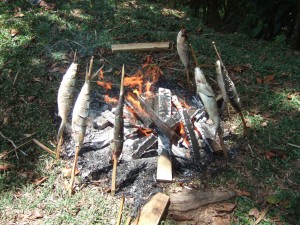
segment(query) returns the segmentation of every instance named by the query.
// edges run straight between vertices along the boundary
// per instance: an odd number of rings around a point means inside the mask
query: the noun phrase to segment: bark
[[[294,49],[296,49],[300,50],[300,3],[298,3],[298,7],[297,14],[293,30],[293,33],[291,37],[291,44]]]

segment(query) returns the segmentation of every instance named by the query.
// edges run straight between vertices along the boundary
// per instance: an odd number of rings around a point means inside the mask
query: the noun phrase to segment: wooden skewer
[[[222,148],[223,152],[225,158],[228,158],[228,151],[226,146],[225,145],[222,132],[221,129],[221,127],[219,127],[217,133],[218,131],[218,135],[220,140],[220,144]]]
[[[199,67],[198,61],[193,48],[191,44],[189,45],[194,59],[196,66],[197,67]]]
[[[54,154],[55,156],[56,153],[47,147],[37,140],[36,139],[32,139],[33,142],[46,151],[51,154]]]
[[[111,193],[113,197],[115,195],[116,187],[116,181],[117,165],[117,158],[115,157],[113,157],[113,165],[112,178]]]
[[[59,139],[56,150],[56,159],[59,159],[60,155],[61,146],[62,144],[63,137],[62,135]]]
[[[130,223],[132,218],[133,217],[129,216],[126,221],[125,225],[130,225]]]
[[[74,184],[75,176],[76,168],[78,159],[78,155],[80,150],[80,146],[76,146],[75,156],[72,169],[71,177],[70,181],[69,194],[71,197],[72,193]]]
[[[116,225],[120,225],[122,217],[122,213],[125,197],[124,199],[124,195],[123,195],[121,200],[119,212],[117,221]]]

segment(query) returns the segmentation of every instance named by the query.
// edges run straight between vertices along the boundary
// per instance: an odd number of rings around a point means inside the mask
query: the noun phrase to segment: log
[[[152,42],[150,43],[136,43],[120,44],[116,44],[111,46],[112,52],[116,52],[133,51],[161,51],[170,50],[170,46],[171,46],[170,42]]]
[[[190,142],[190,148],[194,155],[194,158],[195,162],[199,162],[200,160],[200,147],[194,131],[193,125],[191,121],[190,117],[186,109],[183,108],[180,103],[177,97],[176,95],[172,96],[172,101],[175,106],[179,112],[180,116],[181,114],[182,121],[184,125],[185,129],[188,139]]]
[[[164,133],[160,132],[158,132],[158,150],[157,150],[160,155],[158,159],[157,166],[157,175],[156,179],[159,181],[172,182],[172,172],[171,151],[171,143],[170,141]],[[159,88],[158,93],[158,105],[157,112],[158,116],[162,119],[163,122],[166,122],[171,116],[171,109],[172,105],[171,96],[171,92],[169,89]]]
[[[134,147],[132,157],[133,159],[137,159],[140,158],[143,153],[156,143],[157,143],[157,139],[155,135],[154,134],[150,134],[152,135],[142,138],[141,138],[134,143],[135,146]]]
[[[137,96],[142,108],[143,108],[148,115],[149,117],[155,124],[161,132],[166,134],[166,136],[170,139],[173,144],[177,144],[180,139],[180,136],[169,126],[163,121],[161,119],[153,110],[150,106],[149,107],[146,103],[141,97]]]
[[[220,202],[231,199],[231,198],[236,197],[236,193],[232,192],[224,192],[218,191],[208,192],[204,192],[197,190],[193,190],[183,189],[183,191],[181,192],[170,194],[170,203],[169,212],[174,211],[185,212],[196,209],[202,206],[213,203]]]
[[[143,206],[139,219],[138,225],[156,225],[160,224],[160,222],[168,205],[169,201],[169,196],[166,195],[161,193],[157,193]]]

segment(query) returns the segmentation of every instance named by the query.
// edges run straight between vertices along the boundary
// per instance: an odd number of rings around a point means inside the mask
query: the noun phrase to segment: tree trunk
[[[215,27],[216,26],[220,24],[221,20],[219,12],[219,0],[211,0],[207,1],[207,19],[206,23]]]
[[[300,3],[298,3],[298,8],[295,22],[293,30],[293,33],[291,37],[291,44],[294,49],[300,50]]]

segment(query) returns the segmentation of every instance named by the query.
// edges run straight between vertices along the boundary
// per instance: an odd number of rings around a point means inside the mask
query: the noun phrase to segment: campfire
[[[69,193],[72,194],[76,167],[81,171],[81,176],[84,182],[102,186],[104,192],[118,193],[127,196],[132,196],[135,200],[135,207],[139,208],[151,193],[162,192],[161,187],[157,182],[171,182],[200,171],[210,161],[212,152],[223,151],[226,158],[228,153],[223,140],[223,132],[220,126],[220,119],[214,94],[196,60],[195,79],[197,90],[194,94],[191,94],[190,82],[187,90],[178,87],[174,88],[169,88],[159,82],[161,76],[165,76],[160,66],[154,62],[152,56],[148,55],[143,65],[133,74],[126,73],[123,65],[120,90],[118,99],[111,95],[113,84],[105,81],[105,75],[102,68],[92,75],[93,56],[91,60],[87,72],[85,84],[82,88],[74,108],[72,121],[73,137],[63,143],[64,154],[72,156],[76,145],[75,159],[73,165]],[[234,86],[229,77],[219,55],[219,75],[224,77],[225,84],[224,88],[226,94],[236,91]],[[91,79],[98,75],[97,85],[105,90],[105,94],[90,94],[90,85]],[[239,100],[237,95],[229,96],[229,101],[238,107]],[[188,76],[189,70],[188,63],[185,63],[185,70]],[[183,39],[184,49],[189,48]],[[188,56],[184,55],[181,59],[188,60]],[[106,184],[111,181],[111,188]],[[165,200],[168,201],[168,197],[164,196]],[[241,110],[237,108],[242,117]],[[181,53],[186,54],[187,50]],[[59,156],[59,147],[57,152]]]

